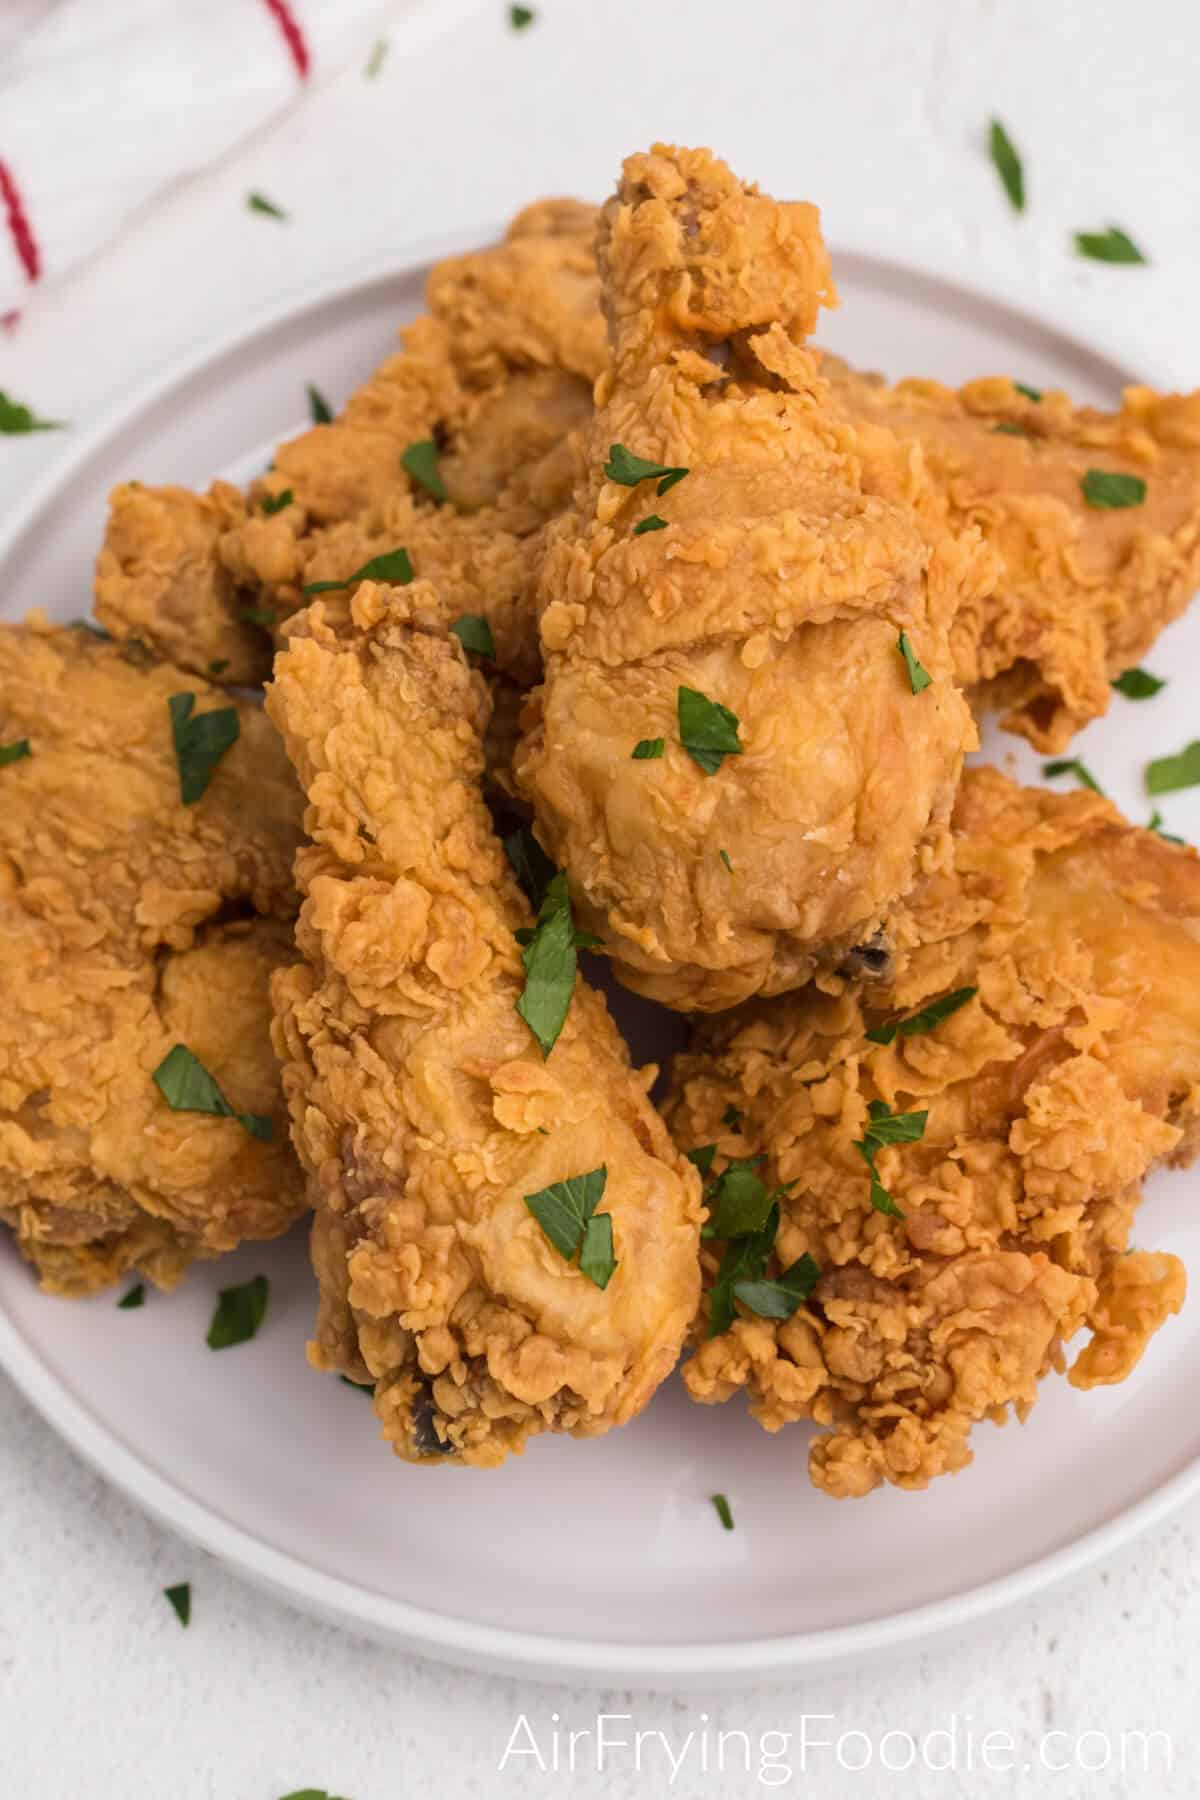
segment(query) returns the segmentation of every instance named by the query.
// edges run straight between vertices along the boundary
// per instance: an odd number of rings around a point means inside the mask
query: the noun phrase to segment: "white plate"
[[[1169,1324],[1129,1383],[1085,1396],[1052,1379],[1027,1427],[978,1428],[974,1467],[918,1496],[885,1491],[857,1503],[832,1503],[807,1485],[804,1428],[767,1437],[737,1405],[701,1410],[672,1383],[633,1427],[592,1444],[536,1439],[524,1457],[495,1473],[409,1469],[379,1445],[368,1403],[338,1382],[311,1374],[302,1355],[314,1308],[302,1231],[196,1269],[176,1295],[121,1313],[109,1297],[72,1304],[40,1297],[7,1241],[0,1252],[0,1360],[47,1419],[103,1473],[161,1519],[300,1604],[447,1660],[535,1676],[678,1685],[769,1676],[861,1657],[980,1617],[1094,1561],[1200,1488],[1200,1414],[1177,1398],[1200,1389],[1200,1303]],[[340,400],[389,350],[395,326],[418,310],[429,247],[418,264],[327,293],[203,355],[81,446],[8,533],[0,580],[7,617],[38,603],[64,619],[86,612],[107,487],[125,477],[203,485],[218,469],[238,474],[263,466],[266,448],[296,427],[306,380]],[[1065,384],[1081,399],[1111,401],[1128,372],[1073,343],[1059,321],[1032,318],[970,291],[858,255],[834,258],[845,303],[824,340],[861,364],[952,379],[1000,369],[1038,385]],[[1193,674],[1145,706],[1119,700],[1078,748],[1133,818],[1149,813],[1138,778],[1146,757],[1180,747],[1192,734]],[[269,1320],[255,1343],[213,1355],[203,1342],[216,1288],[263,1271],[273,1280]],[[1136,1237],[1200,1265],[1195,1177],[1155,1180]],[[1163,673],[1200,668],[1200,613],[1169,632],[1148,662]],[[1167,802],[1173,829],[1200,832],[1200,801],[1182,795]],[[723,1532],[708,1501],[714,1489],[729,1494],[738,1528]],[[1032,776],[1037,763],[1008,739],[991,745]]]

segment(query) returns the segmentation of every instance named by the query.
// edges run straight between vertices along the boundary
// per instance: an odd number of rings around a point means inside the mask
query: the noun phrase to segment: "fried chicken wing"
[[[525,979],[514,931],[532,923],[482,801],[483,738],[490,704],[486,685],[446,629],[447,608],[427,582],[391,590],[363,582],[350,599],[316,600],[292,626],[267,699],[307,793],[310,842],[296,863],[304,901],[297,940],[307,961],[275,977],[276,1044],[316,1213],[312,1251],[322,1293],[314,1363],[373,1383],[385,1434],[405,1459],[493,1466],[543,1429],[593,1436],[635,1415],[673,1366],[698,1298],[699,1187],[645,1096],[653,1071],[634,1072],[601,997],[579,981],[561,1035],[546,1059],[515,1008]],[[605,1174],[601,1211],[610,1218],[617,1268],[603,1288],[559,1252],[526,1203],[528,1196],[599,1170]]]
[[[196,805],[183,806],[167,698],[189,690],[203,713],[217,696],[178,671],[81,629],[53,628],[35,616],[23,627],[0,627],[0,743],[30,750],[0,768],[0,958],[4,1003],[0,1016],[0,1213],[49,1292],[91,1292],[135,1268],[163,1287],[175,1283],[189,1262],[283,1230],[304,1208],[303,1178],[290,1148],[278,1069],[270,1045],[269,975],[295,958],[290,922],[296,907],[290,865],[300,839],[301,799],[275,732],[259,708],[238,705],[239,736]],[[273,1120],[272,1142],[250,1136],[236,1118],[171,1110],[151,1077],[177,1042],[200,1060],[236,1110]]]
[[[1131,826],[1100,796],[1022,790],[992,769],[966,774],[954,818],[954,867],[925,879],[896,921],[893,972],[885,985],[787,996],[708,1023],[695,1048],[678,1060],[668,1118],[681,1146],[716,1143],[723,1161],[766,1156],[760,1179],[778,1192],[780,1219],[771,1259],[796,1283],[812,1256],[820,1274],[806,1302],[767,1318],[753,1288],[729,1329],[702,1341],[683,1373],[694,1398],[717,1403],[743,1387],[767,1429],[810,1418],[823,1428],[809,1450],[812,1481],[834,1496],[862,1495],[882,1481],[913,1489],[970,1461],[968,1434],[975,1420],[1027,1414],[1043,1374],[1062,1365],[1061,1345],[1084,1327],[1092,1334],[1070,1371],[1079,1388],[1124,1379],[1151,1335],[1183,1303],[1185,1274],[1175,1256],[1127,1248],[1143,1177],[1156,1162],[1189,1162],[1200,1143],[1200,867],[1196,853]],[[710,1309],[722,1258],[705,1250]]]
[[[709,153],[661,147],[627,161],[617,195],[604,212],[598,248],[614,355],[588,441],[588,476],[547,549],[539,591],[546,681],[532,705],[515,775],[534,806],[545,847],[568,871],[584,924],[603,938],[623,982],[678,1008],[721,1009],[750,994],[795,987],[870,935],[921,864],[941,850],[963,754],[976,741],[967,706],[951,680],[947,631],[962,582],[973,576],[970,537],[944,537],[933,557],[913,504],[863,494],[852,433],[805,340],[833,287],[814,207],[780,204],[740,185]],[[690,754],[681,705],[696,706],[724,728],[725,757]],[[900,645],[901,633],[924,668],[910,679]],[[662,739],[662,755],[634,757],[639,741]],[[897,441],[894,451],[916,485],[920,474]]]

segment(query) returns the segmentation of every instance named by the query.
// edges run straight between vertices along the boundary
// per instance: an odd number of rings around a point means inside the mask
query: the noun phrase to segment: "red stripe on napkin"
[[[7,164],[0,160],[0,199],[3,203],[8,228],[16,252],[30,282],[37,281],[41,272],[40,254],[18,189]]]
[[[301,79],[307,79],[310,67],[310,58],[308,48],[301,28],[286,0],[263,0],[266,7],[277,21],[297,71]]]

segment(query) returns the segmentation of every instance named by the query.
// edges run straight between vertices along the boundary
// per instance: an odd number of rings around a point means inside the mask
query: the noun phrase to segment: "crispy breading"
[[[32,617],[25,627],[0,627],[0,743],[29,740],[31,754],[0,769],[0,960],[4,1001],[0,1014],[0,1213],[50,1292],[89,1292],[136,1268],[162,1286],[173,1285],[189,1262],[283,1230],[304,1208],[303,1180],[288,1143],[279,1072],[270,1047],[268,976],[294,958],[292,859],[300,839],[301,799],[275,732],[259,708],[239,703],[240,734],[197,804],[182,805],[167,700],[174,692],[195,692],[200,714],[227,698],[140,651]],[[236,1110],[272,1116],[274,1141],[257,1141],[234,1119],[171,1111],[151,1079],[153,1072],[175,1043],[184,1043],[212,1073]]]
[[[544,845],[569,874],[585,926],[603,938],[622,981],[677,1008],[721,1009],[750,994],[795,987],[869,937],[919,868],[940,854],[963,755],[976,741],[969,712],[951,677],[946,630],[963,585],[976,577],[971,537],[941,537],[933,554],[912,501],[883,501],[862,492],[853,436],[806,340],[833,286],[814,207],[780,204],[741,185],[710,153],[662,147],[627,160],[617,194],[605,211],[598,248],[614,353],[588,440],[588,471],[568,516],[553,529],[539,587],[546,681],[531,702],[514,773],[533,804]],[[711,774],[682,746],[676,697],[690,688],[736,714],[742,750]],[[603,473],[611,444],[686,475],[661,496],[653,479],[624,486]],[[903,631],[931,681],[914,694],[897,641]],[[664,738],[664,756],[633,759],[638,740]],[[897,441],[894,450],[916,488],[921,477]],[[666,528],[637,532],[651,514]]]
[[[591,1437],[634,1416],[673,1367],[698,1298],[699,1182],[675,1150],[646,1095],[654,1070],[635,1072],[601,997],[579,981],[562,1034],[546,1059],[515,1008],[525,979],[514,931],[532,923],[480,796],[489,691],[446,628],[446,606],[427,582],[396,590],[363,582],[349,599],[316,600],[293,625],[267,699],[307,793],[310,842],[296,863],[304,899],[297,939],[306,962],[275,977],[276,1047],[316,1211],[313,1246],[322,1299],[313,1362],[374,1385],[385,1434],[404,1458],[493,1466],[543,1429]],[[618,1267],[603,1290],[560,1254],[526,1205],[526,1195],[603,1167],[608,1175],[600,1211],[610,1215]]]
[[[682,1147],[717,1142],[722,1159],[766,1155],[763,1180],[784,1186],[775,1261],[784,1270],[807,1251],[823,1271],[811,1299],[783,1322],[742,1308],[730,1330],[701,1342],[683,1374],[694,1398],[716,1403],[744,1387],[767,1429],[810,1418],[824,1428],[809,1450],[812,1480],[834,1496],[862,1495],[883,1480],[913,1489],[968,1462],[971,1423],[1030,1410],[1040,1377],[1062,1364],[1061,1345],[1085,1326],[1092,1334],[1070,1373],[1081,1388],[1122,1379],[1185,1294],[1185,1274],[1176,1257],[1127,1248],[1143,1176],[1157,1161],[1188,1162],[1200,1143],[1200,862],[1194,852],[1132,827],[1099,795],[1022,790],[991,768],[966,773],[954,818],[954,866],[919,885],[895,923],[892,973],[884,985],[788,996],[712,1021],[675,1068],[668,1117]],[[878,1178],[904,1217],[874,1211],[861,1151],[873,1102],[896,1112],[928,1112],[923,1137],[877,1150]],[[966,987],[976,994],[930,1031],[875,1044],[865,1034]],[[705,1249],[706,1282],[713,1282],[718,1254]],[[722,1123],[731,1104],[742,1114],[738,1128]]]

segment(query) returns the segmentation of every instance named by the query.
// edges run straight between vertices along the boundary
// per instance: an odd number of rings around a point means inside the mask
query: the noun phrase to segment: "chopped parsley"
[[[717,1148],[715,1142],[707,1145],[694,1148],[685,1153],[686,1159],[696,1167],[702,1177],[706,1178],[711,1171]]]
[[[901,631],[897,641],[897,647],[905,662],[912,694],[917,695],[931,684],[932,678],[917,657],[905,632]]]
[[[1022,161],[1000,120],[991,119],[989,134],[989,154],[1013,209],[1019,213],[1025,209],[1025,187]]]
[[[209,663],[207,667],[207,673],[214,678],[218,677],[228,669],[229,665],[229,659],[218,659]]]
[[[32,755],[30,742],[26,737],[8,744],[0,745],[0,767],[6,766],[29,757]]]
[[[65,428],[65,422],[41,419],[27,406],[13,400],[0,389],[0,435],[20,435]]]
[[[321,393],[313,384],[309,383],[306,387],[310,410],[310,415],[314,424],[321,424],[332,423],[334,416],[333,411]]]
[[[1114,226],[1109,226],[1104,233],[1076,233],[1074,237],[1075,249],[1080,256],[1093,260],[1114,264],[1145,264],[1148,260],[1124,231]]]
[[[289,487],[274,495],[265,495],[262,502],[262,511],[265,516],[274,516],[292,504],[294,500],[294,491]]]
[[[372,558],[344,579],[320,581],[305,585],[301,591],[307,597],[330,591],[344,590],[366,579],[396,585],[407,585],[415,578],[407,549],[401,547]]]
[[[124,1295],[116,1304],[119,1310],[132,1310],[140,1308],[144,1305],[145,1297],[145,1284],[140,1282],[127,1291]]]
[[[737,1107],[731,1104],[726,1109],[722,1117],[722,1123],[727,1127],[734,1130],[739,1129],[742,1123],[743,1115]]]
[[[776,1279],[741,1280],[734,1284],[735,1298],[761,1317],[784,1320],[792,1317],[814,1289],[821,1276],[820,1267],[809,1253],[805,1253]]]
[[[1154,697],[1167,684],[1165,679],[1159,678],[1138,666],[1125,671],[1111,683],[1112,687],[1128,699],[1138,701]]]
[[[214,1351],[244,1343],[255,1337],[266,1315],[270,1285],[267,1277],[260,1275],[245,1283],[220,1291],[206,1339],[209,1348]]]
[[[525,1203],[552,1244],[568,1263],[579,1252],[579,1270],[600,1289],[605,1289],[617,1265],[613,1252],[612,1222],[610,1214],[596,1214],[596,1208],[605,1193],[608,1169],[602,1166],[593,1171],[558,1182],[525,1197]]]
[[[1077,758],[1065,758],[1049,761],[1043,764],[1042,771],[1043,778],[1052,779],[1066,775],[1073,775],[1080,784],[1099,794],[1105,792],[1083,762]]]
[[[771,1204],[761,1229],[728,1242],[709,1296],[710,1309],[708,1333],[709,1338],[721,1335],[732,1325],[735,1315],[735,1289],[740,1282],[753,1283],[762,1280],[777,1236],[780,1219],[779,1205],[776,1201]]]
[[[1154,832],[1166,841],[1179,845],[1185,844],[1186,840],[1178,835],[1172,834],[1162,829],[1163,820],[1160,810],[1155,807],[1146,828]]]
[[[489,621],[481,615],[466,614],[461,616],[450,626],[450,630],[459,640],[465,650],[494,660],[496,654],[493,636]]]
[[[248,1134],[262,1141],[272,1141],[273,1122],[270,1116],[238,1112],[229,1103],[215,1079],[189,1048],[181,1044],[175,1044],[153,1073],[152,1079],[173,1111],[186,1111],[236,1119]]]
[[[80,617],[70,621],[70,628],[74,629],[85,630],[101,641],[109,642],[113,641],[111,634],[94,620]],[[137,485],[130,482],[130,486]]]
[[[637,456],[621,444],[610,445],[609,460],[603,465],[603,472],[610,481],[631,488],[648,479],[658,479],[656,493],[660,498],[690,472],[686,467],[663,465]]]
[[[719,770],[726,755],[742,754],[742,747],[738,734],[740,722],[736,715],[722,704],[689,687],[679,686],[677,695],[678,727],[682,746],[703,771],[711,776]]]
[[[337,1796],[323,1789],[305,1788],[281,1797],[281,1800],[344,1800],[344,1797]]]
[[[366,79],[376,79],[384,66],[388,51],[388,40],[384,38],[378,38],[373,46],[365,70]]]
[[[259,192],[251,192],[247,198],[247,206],[250,211],[267,216],[280,221],[287,221],[288,213]]]
[[[1081,479],[1080,486],[1088,506],[1094,509],[1124,509],[1142,504],[1146,496],[1146,483],[1142,478],[1124,473],[1089,469]]]
[[[994,434],[1003,434],[1029,438],[1031,434],[1027,426],[1017,421],[1004,421],[996,424],[991,428]]]
[[[928,1111],[892,1114],[884,1102],[870,1102],[868,1109],[869,1120],[862,1139],[855,1141],[854,1146],[866,1162],[870,1175],[870,1204],[875,1211],[900,1219],[905,1215],[879,1180],[875,1160],[879,1149],[888,1145],[918,1142],[924,1137]]]
[[[375,1389],[373,1383],[363,1383],[357,1382],[343,1375],[338,1378],[342,1383],[348,1386],[361,1395],[373,1397]]]
[[[433,438],[412,443],[406,448],[401,457],[401,465],[414,481],[439,502],[445,502],[449,498],[440,472],[437,446]]]
[[[273,609],[255,608],[242,608],[238,616],[244,621],[268,630],[273,630],[278,621],[278,617]]]
[[[724,1529],[731,1532],[734,1528],[734,1521],[730,1505],[726,1495],[719,1493],[710,1495],[710,1500]]]
[[[928,1034],[941,1022],[965,1006],[978,992],[977,987],[963,987],[931,1003],[910,1017],[875,1028],[865,1034],[868,1041],[882,1045],[890,1045],[898,1035],[904,1037]]]
[[[188,807],[199,801],[207,790],[220,761],[240,736],[240,723],[236,709],[229,707],[212,710],[194,717],[195,695],[191,691],[169,696],[168,706],[179,778],[181,803]]]
[[[502,840],[504,851],[515,876],[535,914],[539,912],[551,882],[559,871],[541,846],[530,826],[523,826]]]
[[[191,1608],[191,1594],[190,1583],[183,1583],[162,1590],[175,1613],[182,1627],[186,1628],[190,1624]]]
[[[575,931],[565,873],[559,872],[549,882],[538,910],[536,927],[519,935],[526,975],[524,988],[515,1008],[529,1027],[547,1058],[560,1034],[574,993],[578,947],[594,947],[598,941]]]
[[[1026,384],[1014,381],[1013,383],[1014,389],[1032,402],[1040,403],[1043,397],[1042,391],[1036,389]]]
[[[709,1205],[708,1217],[701,1231],[702,1237],[729,1241],[749,1236],[762,1231],[778,1198],[778,1194],[770,1192],[755,1171],[764,1158],[732,1161],[707,1191],[705,1197]]]
[[[723,864],[729,873],[733,874],[733,864],[727,851],[722,847],[718,853]]]
[[[632,535],[639,535],[667,528],[668,522],[659,516],[651,514],[634,526]]]
[[[536,10],[523,5],[514,4],[509,7],[509,17],[511,26],[514,31],[521,31],[533,23],[536,17]]]
[[[644,739],[639,741],[632,752],[632,760],[652,760],[661,759],[665,752],[665,738]]]
[[[1147,792],[1152,796],[1200,785],[1200,741],[1194,741],[1177,754],[1151,761],[1146,768],[1145,783]]]

